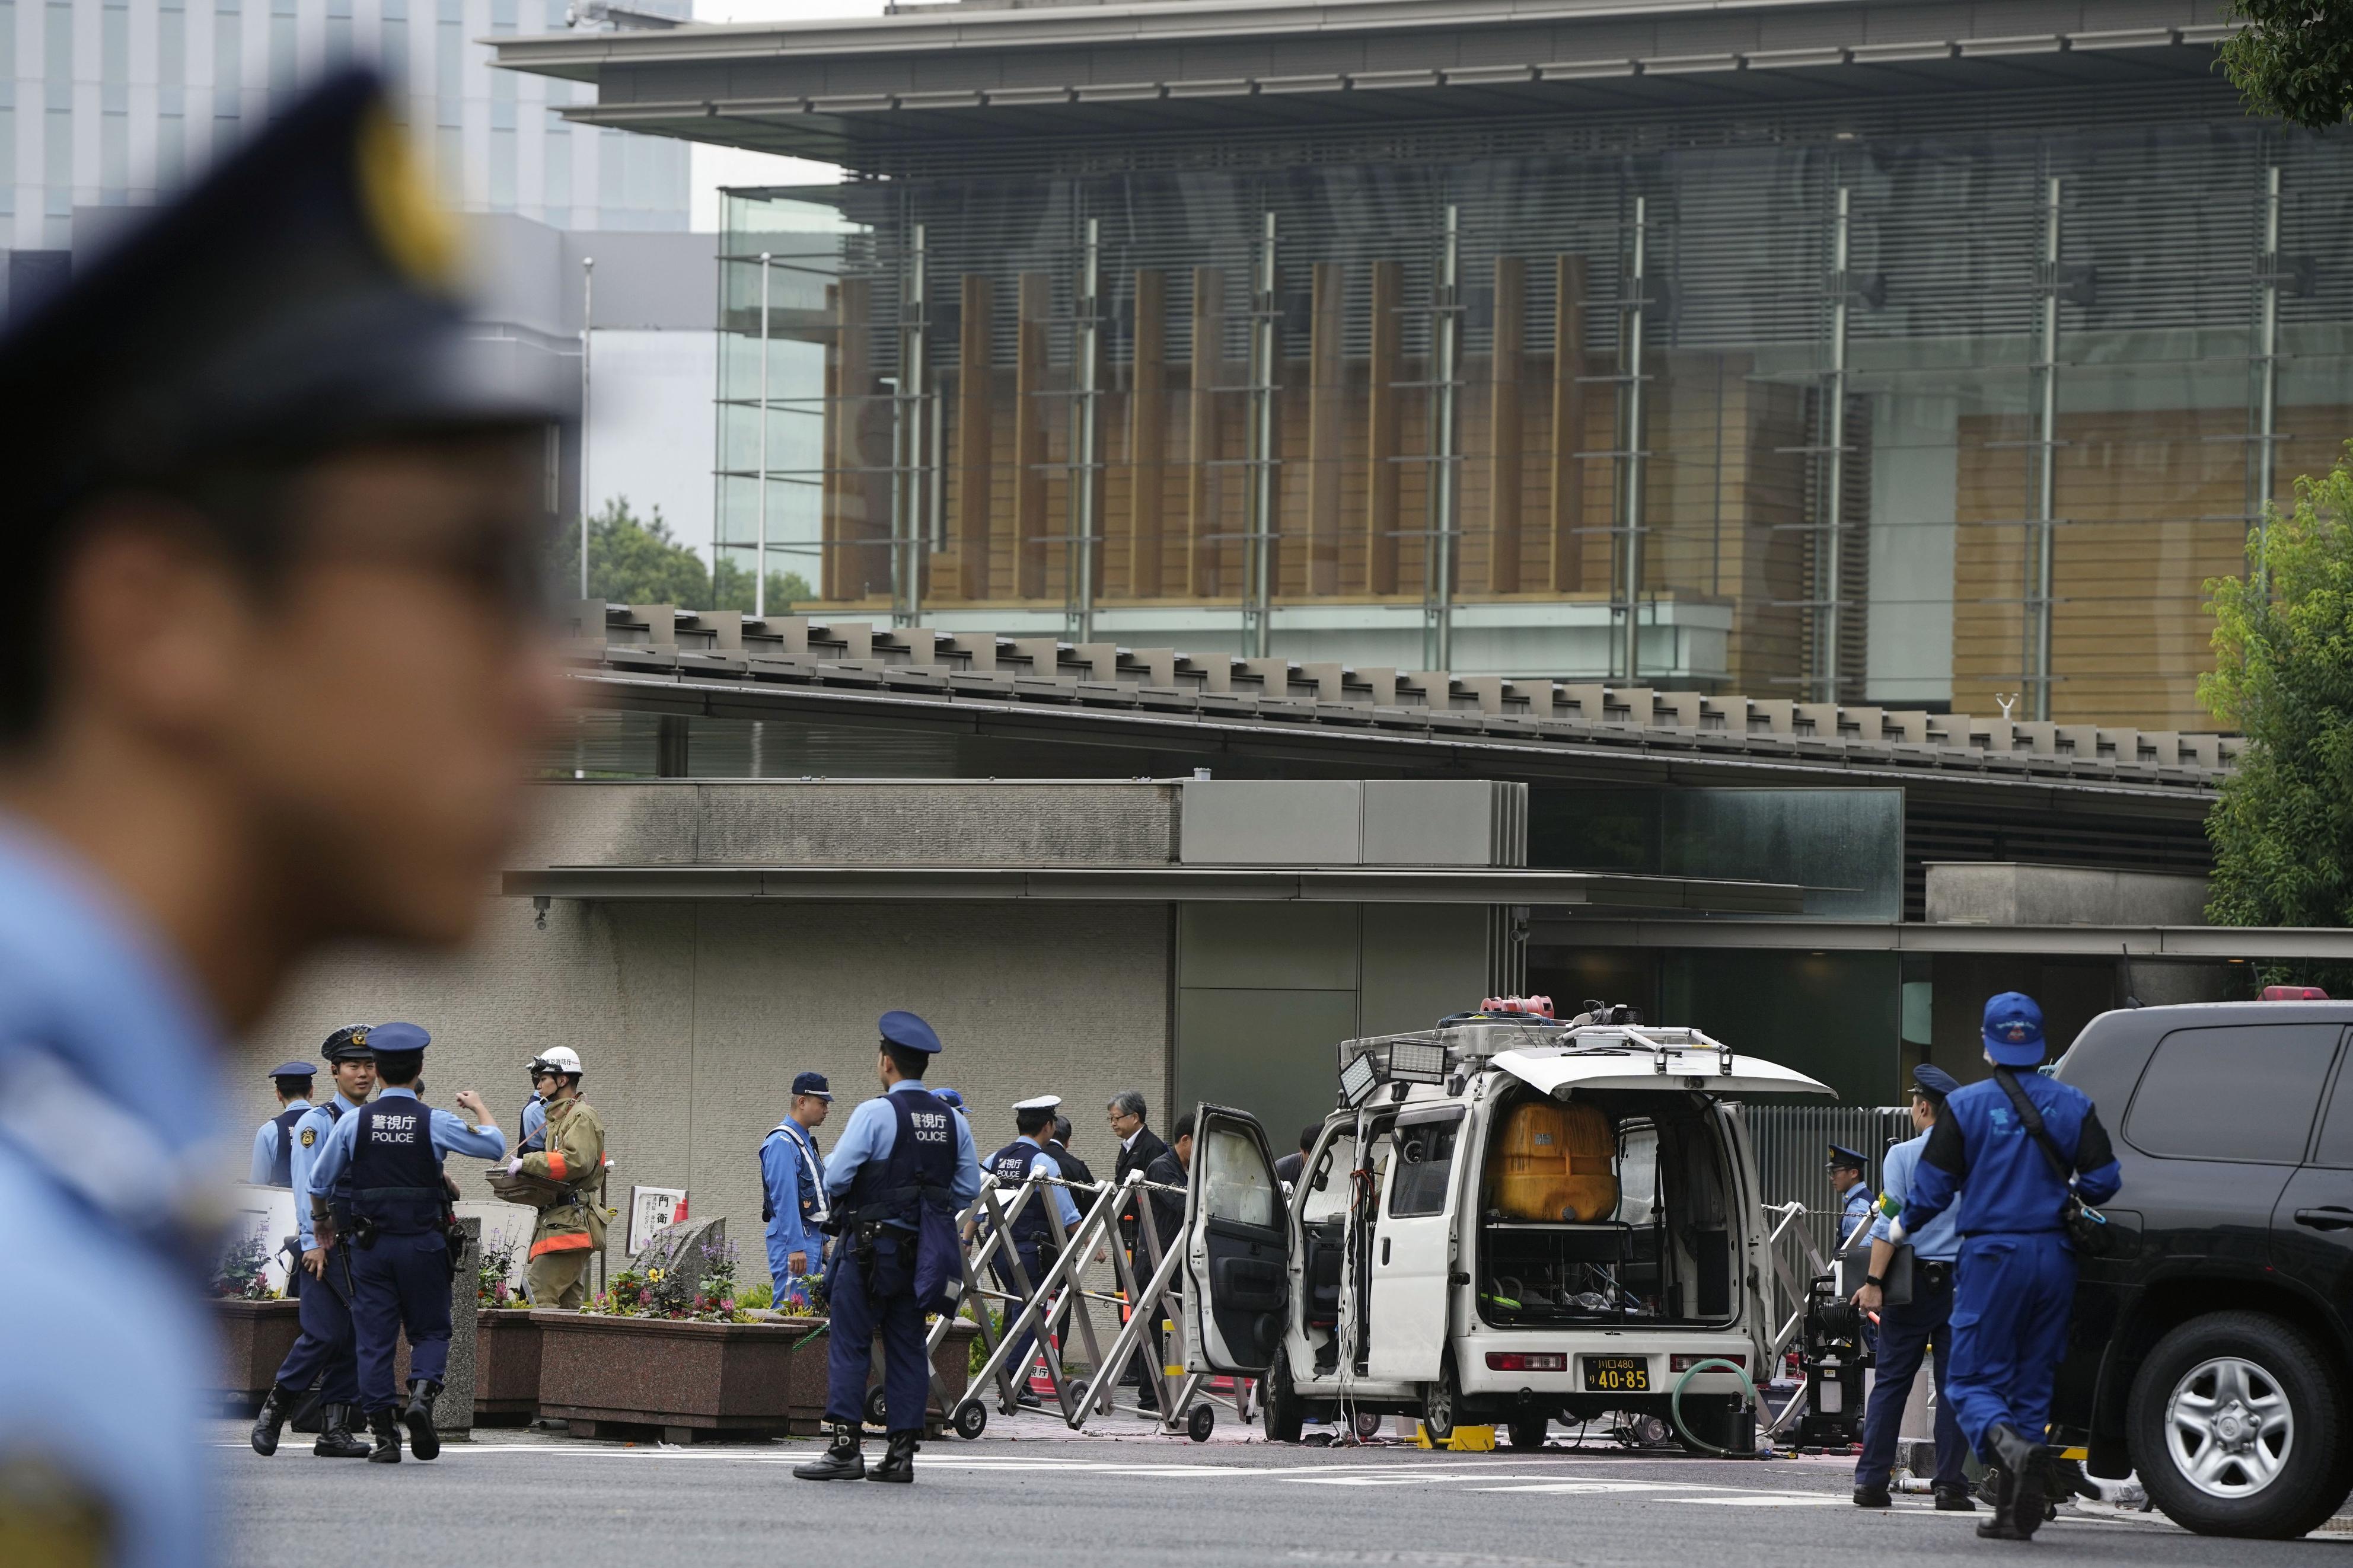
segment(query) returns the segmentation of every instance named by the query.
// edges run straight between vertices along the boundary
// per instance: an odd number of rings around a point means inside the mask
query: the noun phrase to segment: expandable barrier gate
[[[1007,1196],[994,1174],[985,1175],[979,1196],[957,1216],[965,1245],[957,1309],[937,1320],[930,1332],[926,1354],[935,1355],[955,1320],[969,1306],[987,1357],[959,1404],[950,1408],[944,1390],[936,1390],[958,1436],[977,1438],[987,1424],[982,1390],[995,1384],[1000,1413],[1013,1413],[1017,1393],[1040,1362],[1068,1426],[1080,1430],[1090,1416],[1123,1408],[1116,1400],[1138,1355],[1157,1395],[1161,1430],[1205,1441],[1214,1426],[1216,1406],[1228,1408],[1245,1423],[1252,1419],[1253,1386],[1237,1380],[1229,1396],[1219,1394],[1208,1374],[1170,1373],[1150,1331],[1155,1321],[1169,1321],[1168,1350],[1181,1364],[1187,1339],[1184,1298],[1176,1283],[1182,1253],[1163,1247],[1148,1203],[1153,1193],[1183,1196],[1186,1189],[1145,1182],[1138,1171],[1121,1183],[1088,1184],[1031,1174]],[[1058,1256],[1040,1279],[1030,1280],[1012,1243],[1010,1226],[1032,1202],[1042,1205]],[[1116,1279],[1116,1293],[1089,1289],[1082,1275],[1098,1250],[1104,1254]],[[1065,1187],[1082,1206],[1078,1225],[1067,1229],[1043,1188]],[[1130,1259],[1118,1231],[1117,1215],[1132,1201],[1138,1215],[1136,1259]],[[1105,1344],[1092,1315],[1097,1306],[1125,1312],[1125,1320]],[[1083,1347],[1090,1374],[1073,1378],[1063,1357],[1073,1344]],[[1022,1366],[1012,1365],[1013,1347],[1027,1335],[1034,1336],[1030,1353]],[[1007,1282],[1000,1286],[993,1265],[1002,1264]]]
[[[1772,1266],[1772,1279],[1764,1282],[1758,1299],[1766,1309],[1764,1326],[1771,1332],[1767,1354],[1755,1383],[1759,1391],[1779,1369],[1785,1354],[1802,1334],[1811,1280],[1834,1270],[1817,1246],[1808,1222],[1810,1210],[1799,1200],[1763,1208],[1767,1224],[1767,1251]],[[1764,1428],[1767,1436],[1776,1434],[1804,1414],[1810,1392],[1811,1373],[1806,1375],[1784,1408]]]

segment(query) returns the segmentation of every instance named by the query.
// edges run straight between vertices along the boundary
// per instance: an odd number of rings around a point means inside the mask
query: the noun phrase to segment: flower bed
[[[824,1338],[810,1338],[822,1321],[797,1319],[738,1323],[535,1309],[528,1316],[538,1331],[540,1355],[538,1408],[542,1416],[567,1421],[577,1436],[596,1436],[652,1429],[672,1443],[724,1435],[760,1436],[817,1432],[821,1425],[825,1379]]]
[[[538,1411],[543,1369],[541,1330],[529,1310],[487,1308],[478,1311],[474,1410],[477,1423],[506,1425],[528,1422]]]
[[[278,1371],[299,1334],[299,1304],[296,1300],[220,1298],[212,1302],[222,1353],[220,1388],[227,1402],[241,1408],[257,1408],[273,1384]]]

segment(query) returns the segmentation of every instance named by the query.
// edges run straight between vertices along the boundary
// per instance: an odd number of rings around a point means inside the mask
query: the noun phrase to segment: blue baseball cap
[[[960,1092],[951,1088],[939,1088],[931,1090],[933,1096],[960,1111],[965,1109],[965,1101]]]
[[[1989,998],[1983,1014],[1983,1037],[1987,1052],[1998,1065],[2018,1068],[2032,1068],[2041,1064],[2045,1054],[2043,1016],[2034,999],[2017,992],[2006,992]]]
[[[884,1042],[926,1055],[937,1054],[944,1047],[934,1030],[922,1017],[911,1012],[893,1009],[881,1015],[878,1022],[881,1037]]]
[[[312,1079],[317,1070],[311,1063],[305,1061],[289,1061],[280,1064],[265,1076],[274,1079],[288,1078]]]
[[[1912,1077],[1916,1089],[1939,1097],[1948,1097],[1960,1087],[1958,1081],[1943,1069],[1929,1064],[1922,1064],[1913,1069]]]
[[[823,1075],[813,1071],[804,1071],[796,1076],[791,1085],[791,1093],[795,1096],[807,1095],[830,1101],[832,1098],[828,1080]]]
[[[378,1056],[400,1053],[421,1053],[429,1047],[431,1036],[423,1027],[406,1022],[392,1022],[380,1025],[369,1032],[366,1042],[369,1050]]]

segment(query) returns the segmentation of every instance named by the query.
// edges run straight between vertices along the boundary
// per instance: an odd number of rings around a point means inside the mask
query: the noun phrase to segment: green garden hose
[[[1746,1365],[1720,1357],[1712,1357],[1701,1361],[1687,1370],[1676,1383],[1671,1394],[1670,1411],[1673,1426],[1683,1440],[1715,1456],[1725,1458],[1733,1457],[1733,1451],[1706,1441],[1690,1431],[1682,1415],[1681,1401],[1685,1388],[1693,1377],[1704,1372],[1717,1370],[1730,1371],[1746,1380]]]

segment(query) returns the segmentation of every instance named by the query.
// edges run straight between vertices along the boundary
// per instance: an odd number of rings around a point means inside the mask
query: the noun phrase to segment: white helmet
[[[552,1072],[580,1077],[584,1071],[580,1058],[575,1051],[569,1047],[558,1046],[543,1051],[530,1063],[530,1073],[535,1079],[543,1073]]]

